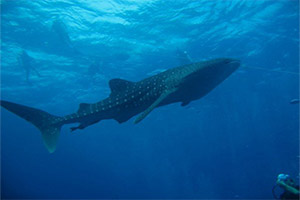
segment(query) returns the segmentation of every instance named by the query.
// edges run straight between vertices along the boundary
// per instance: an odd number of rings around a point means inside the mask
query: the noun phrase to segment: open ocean
[[[111,93],[107,83],[114,78],[137,81],[171,68],[190,63],[225,57],[241,60],[241,67],[206,96],[183,107],[178,103],[157,108],[138,124],[133,124],[135,117],[121,124],[114,120],[105,120],[81,130],[70,132],[71,125],[66,125],[62,128],[56,151],[50,154],[44,146],[39,130],[28,122],[1,107],[1,199],[167,199],[273,199],[272,188],[276,183],[277,175],[281,173],[289,174],[299,184],[299,100],[299,0],[117,0],[1,0],[1,99],[40,109],[59,116],[76,112],[80,103],[95,103],[107,97]],[[279,196],[283,191],[277,187],[275,192]]]

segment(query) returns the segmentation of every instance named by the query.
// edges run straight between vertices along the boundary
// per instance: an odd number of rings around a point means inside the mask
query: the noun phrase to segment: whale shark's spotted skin
[[[187,81],[189,76],[202,70],[209,66],[221,60],[213,60],[210,61],[192,64],[171,69],[137,82],[132,82],[120,79],[114,79],[110,80],[109,85],[111,89],[111,93],[109,97],[101,101],[94,104],[81,104],[78,112],[64,117],[64,123],[80,122],[81,124],[75,128],[71,130],[82,129],[103,119],[114,119],[121,123],[126,121],[135,115],[143,111],[153,104],[164,92],[172,89],[177,90],[180,88],[181,84],[185,84]],[[184,100],[189,98],[188,96],[171,99],[167,98],[158,105],[159,106],[176,102],[182,102],[183,104],[191,101],[195,99],[188,100]],[[192,91],[196,93],[203,93],[203,91]],[[195,84],[200,81],[202,80],[195,80]],[[210,86],[206,84],[209,89]],[[186,89],[192,89],[191,87]],[[176,91],[172,92],[176,94]],[[203,94],[199,96],[206,95]]]
[[[46,146],[50,153],[56,149],[56,144],[60,129],[62,125],[72,123],[81,123],[78,127],[71,128],[71,130],[81,129],[105,119],[114,119],[120,123],[122,123],[134,116],[141,113],[134,122],[137,123],[144,119],[151,111],[157,107],[177,102],[181,102],[183,106],[204,96],[224,80],[239,67],[239,61],[231,59],[222,58],[208,61],[191,64],[171,69],[137,82],[133,82],[120,79],[113,79],[109,81],[111,92],[110,96],[94,104],[88,104],[84,103],[80,104],[78,111],[72,114],[61,117],[54,116],[40,110],[17,104],[5,101],[1,101],[1,106],[34,124],[41,131]]]

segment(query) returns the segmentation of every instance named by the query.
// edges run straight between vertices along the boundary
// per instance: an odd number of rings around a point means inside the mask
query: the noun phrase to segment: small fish
[[[299,99],[292,99],[290,102],[290,104],[299,104]]]

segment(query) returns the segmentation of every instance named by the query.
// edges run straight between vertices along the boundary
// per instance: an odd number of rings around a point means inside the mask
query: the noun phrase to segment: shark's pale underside
[[[72,131],[79,129],[83,129],[104,119],[114,119],[120,123],[125,122],[134,116],[141,113],[135,120],[135,124],[144,119],[154,108],[165,105],[180,102],[184,106],[195,100],[199,99],[208,93],[235,71],[240,65],[239,60],[224,58],[217,59],[176,67],[137,82],[133,82],[120,79],[113,79],[109,81],[109,86],[111,90],[111,94],[105,99],[93,104],[81,103],[77,112],[61,117],[55,116],[41,110],[2,100],[1,106],[33,124],[41,131],[44,143],[50,153],[55,151],[61,127],[65,124],[76,123],[81,124],[77,127],[70,128]]]

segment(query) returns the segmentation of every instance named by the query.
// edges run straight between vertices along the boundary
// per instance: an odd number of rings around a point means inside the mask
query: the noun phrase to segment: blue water
[[[181,64],[176,51],[186,51],[193,62],[222,57],[239,58],[243,66],[205,97],[184,107],[176,104],[156,109],[138,125],[133,124],[134,118],[120,125],[115,120],[106,120],[80,131],[70,133],[68,124],[63,127],[56,152],[50,155],[44,146],[39,132],[32,124],[1,108],[1,198],[169,198],[226,199],[273,198],[271,190],[279,173],[286,173],[299,182],[299,104],[290,104],[290,100],[299,98],[299,0],[204,0],[200,1],[118,0],[97,1],[93,0],[39,0],[35,1],[17,0],[1,0],[1,98],[10,101],[41,109],[59,116],[75,112],[80,102],[93,103],[109,96],[108,80],[118,78],[135,81]],[[40,75],[31,70],[27,81],[25,68],[20,65],[19,58],[23,49],[34,61],[33,65]],[[96,70],[89,67],[94,63],[100,63]]]

